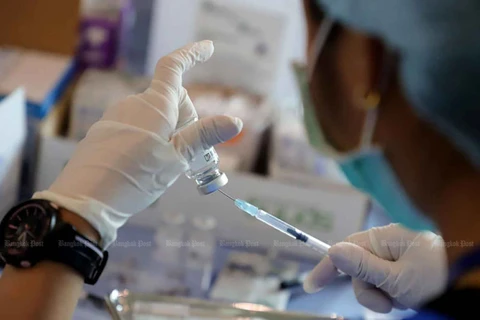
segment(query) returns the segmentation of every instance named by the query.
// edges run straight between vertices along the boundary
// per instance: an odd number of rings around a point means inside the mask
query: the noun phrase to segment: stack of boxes
[[[362,224],[368,201],[365,197],[349,187],[335,182],[320,179],[314,184],[297,184],[292,177],[298,177],[299,167],[288,165],[302,163],[300,172],[305,176],[312,176],[317,170],[315,155],[290,148],[291,143],[305,145],[303,138],[287,141],[285,137],[292,136],[293,120],[287,117],[274,130],[273,148],[264,145],[266,136],[281,106],[291,99],[285,91],[285,100],[276,95],[281,86],[278,81],[290,66],[291,53],[286,51],[293,45],[291,11],[301,16],[300,6],[287,10],[278,7],[278,1],[204,0],[189,0],[189,23],[184,24],[177,19],[187,19],[180,1],[157,0],[154,6],[150,42],[146,47],[147,69],[153,71],[153,63],[162,55],[191,41],[209,38],[217,44],[213,59],[187,73],[184,82],[200,115],[227,114],[243,118],[246,128],[238,138],[217,148],[221,168],[227,172],[230,179],[227,189],[237,196],[253,202],[290,222],[326,240],[337,241],[358,230]],[[90,126],[100,118],[105,108],[127,95],[145,90],[149,77],[125,75],[126,64],[120,62],[121,70],[102,70],[116,65],[115,54],[121,60],[126,57],[121,50],[111,51],[107,40],[121,35],[123,31],[103,32],[96,13],[81,22],[80,1],[46,0],[30,6],[15,0],[2,0],[0,15],[0,45],[23,49],[0,50],[0,94],[7,95],[20,86],[24,86],[27,108],[27,141],[25,149],[21,198],[28,198],[35,189],[44,189],[49,187],[71,156],[79,139],[83,138]],[[215,195],[206,197],[198,195],[194,183],[183,177],[167,193],[162,199],[134,218],[131,223],[149,227],[160,224],[158,211],[176,211],[189,215],[204,212],[216,217],[224,239],[254,239],[265,245],[279,237],[275,233],[245,216],[238,214],[230,203],[220,201]],[[259,158],[268,154],[271,150],[275,156],[270,162],[274,179],[251,175]],[[15,15],[25,17],[25,21],[8,20],[5,9],[25,11]],[[81,69],[74,58],[78,38],[81,45],[78,53]],[[110,26],[121,27],[115,14]],[[287,155],[300,156],[302,161],[290,161]],[[167,35],[178,35],[176,44]],[[82,25],[82,35],[78,34],[77,25]],[[297,252],[299,248],[282,248]],[[22,29],[14,25],[23,22]],[[3,162],[0,154],[0,169]],[[18,30],[10,34],[7,30]],[[58,136],[62,128],[64,135]]]

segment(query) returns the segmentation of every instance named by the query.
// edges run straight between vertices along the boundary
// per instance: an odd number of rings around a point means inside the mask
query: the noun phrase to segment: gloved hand
[[[188,168],[187,163],[197,153],[216,144],[231,139],[241,131],[242,123],[239,119],[226,116],[217,116],[201,119],[188,126],[172,137],[175,130],[182,127],[198,115],[182,83],[182,74],[196,64],[208,60],[214,52],[213,42],[209,41],[200,41],[186,46],[160,59],[156,66],[155,74],[149,88],[141,94],[129,96],[121,102],[107,109],[101,120],[92,126],[84,140],[80,142],[73,156],[60,175],[49,189],[35,194],[34,198],[46,199],[79,215],[89,222],[100,234],[102,247],[106,247],[116,239],[116,230],[124,224],[130,216],[145,209],[161,196],[170,185]]]
[[[395,307],[400,309],[415,308],[443,291],[447,281],[447,259],[443,239],[439,236],[431,232],[424,232],[418,233],[405,229],[398,224],[391,224],[387,226],[375,228],[349,236],[344,242],[337,243],[330,248],[328,254],[314,269],[307,277],[304,283],[304,288],[306,292],[312,293],[319,290],[338,275],[336,268],[351,276],[355,294],[360,304],[378,313],[388,313]]]

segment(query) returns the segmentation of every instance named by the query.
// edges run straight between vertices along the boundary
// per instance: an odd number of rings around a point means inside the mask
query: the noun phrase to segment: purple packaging
[[[146,73],[145,71],[147,56],[147,49],[149,45],[151,29],[151,21],[153,16],[155,0],[124,0],[122,10],[122,23],[117,62],[118,69],[124,72],[134,75],[142,75]]]
[[[120,14],[117,19],[97,17],[83,17],[80,28],[80,41],[78,53],[78,58],[80,66],[84,68],[92,67],[105,69],[114,67],[117,58],[119,34],[121,26]]]
[[[135,7],[132,0],[124,0],[122,8],[120,13],[121,15],[121,23],[119,32],[118,43],[118,48],[117,65],[118,69],[124,71],[129,72],[128,60],[128,56],[129,44],[131,44],[134,37],[133,30],[135,24],[136,14]]]

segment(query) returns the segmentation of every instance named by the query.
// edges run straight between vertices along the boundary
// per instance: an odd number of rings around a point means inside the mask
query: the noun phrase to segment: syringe
[[[327,244],[304,232],[298,229],[276,217],[243,200],[234,198],[227,194],[220,189],[218,191],[230,199],[234,201],[235,206],[241,210],[247,213],[266,224],[287,235],[292,238],[300,241],[307,245],[307,246],[320,253],[324,256],[327,255],[330,245]]]

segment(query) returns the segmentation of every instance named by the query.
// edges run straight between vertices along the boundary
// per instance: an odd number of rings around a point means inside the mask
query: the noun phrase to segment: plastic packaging
[[[108,0],[82,0],[82,19],[80,23],[80,34],[78,52],[78,59],[81,66],[87,68],[91,67],[96,68],[110,68],[114,66],[117,56],[119,33],[122,24],[121,7],[124,1]]]
[[[177,291],[185,287],[185,256],[186,250],[185,245],[186,225],[186,218],[184,214],[175,212],[163,214],[161,226],[156,231],[154,238],[155,245],[154,260],[156,260],[155,267],[158,273],[161,274],[161,280],[162,284],[156,284],[162,288],[162,292]]]
[[[70,117],[70,128],[69,135],[71,139],[79,140],[83,139],[92,125],[100,119],[107,108],[123,100],[126,96],[142,92],[149,87],[151,79],[144,77],[130,76],[121,72],[92,69],[88,69],[83,73],[78,82],[73,93]]]
[[[191,296],[199,298],[205,298],[210,287],[212,279],[214,260],[216,245],[216,234],[215,234],[217,223],[216,219],[210,216],[195,216],[191,222],[192,229],[190,230],[187,245],[188,243],[187,264],[187,276],[188,278],[186,282],[189,287],[189,291]]]

